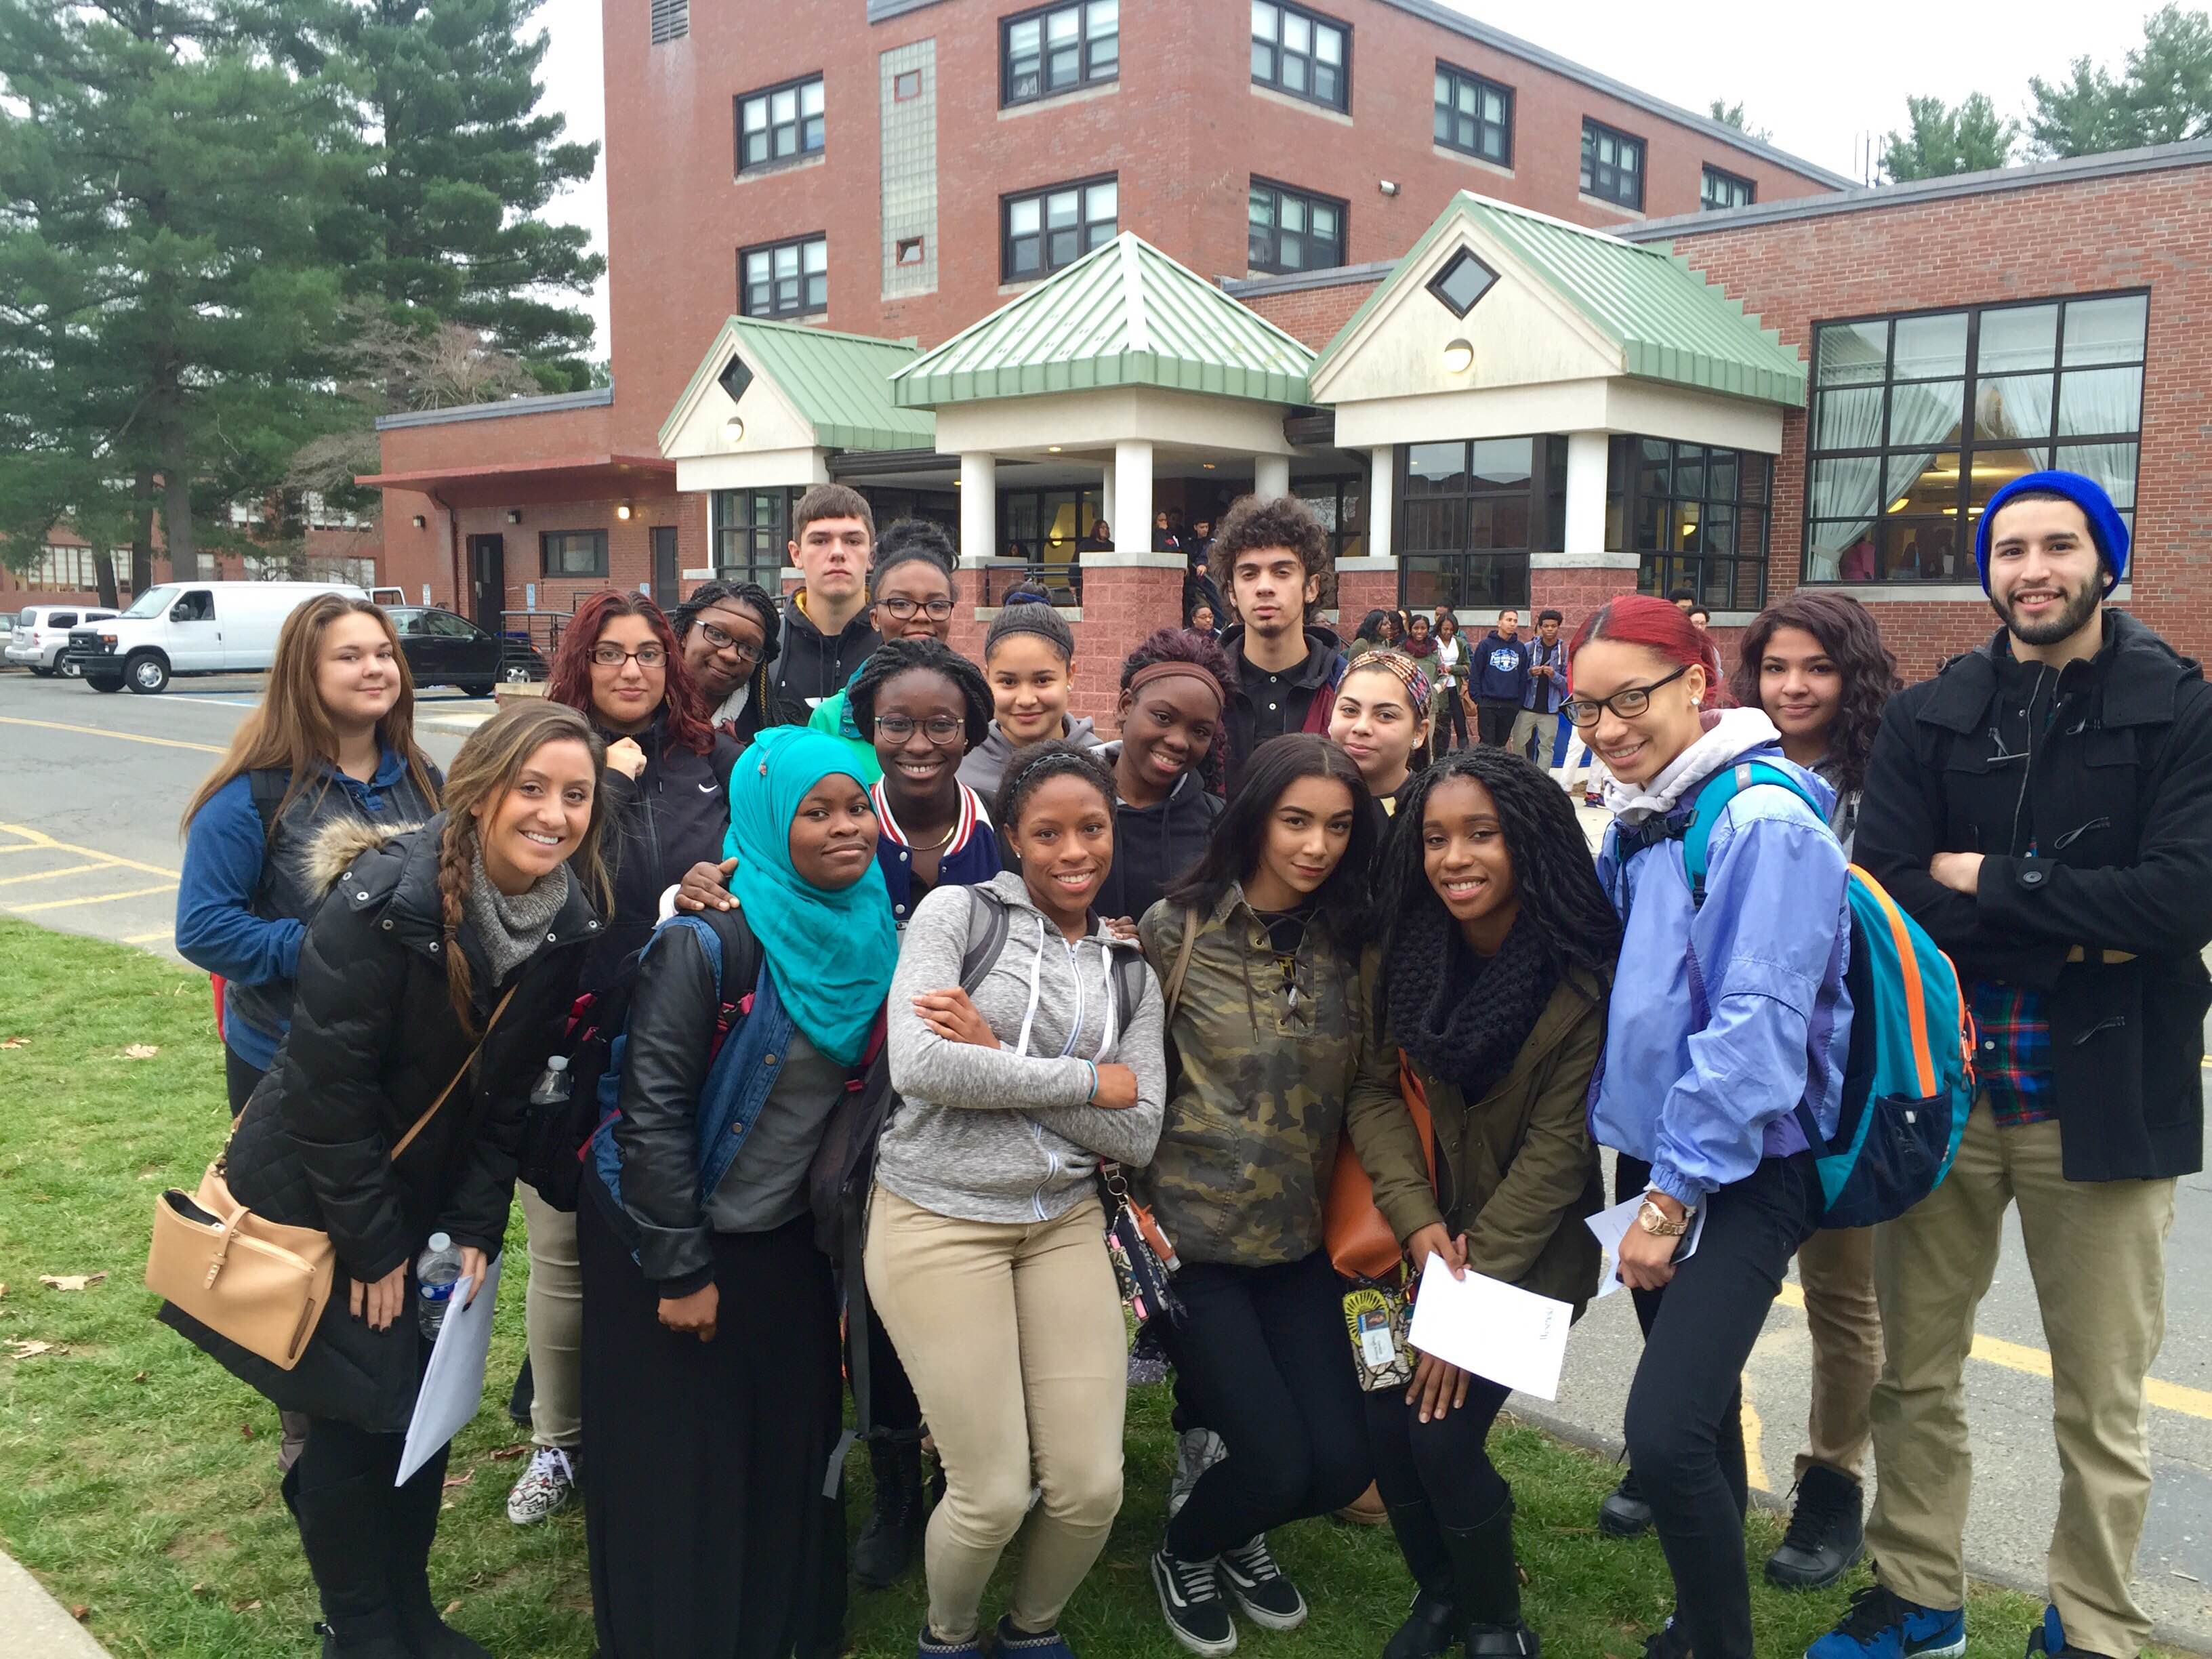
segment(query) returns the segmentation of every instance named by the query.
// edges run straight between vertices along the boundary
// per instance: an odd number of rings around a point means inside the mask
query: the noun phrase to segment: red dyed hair
[[[1707,708],[1727,707],[1732,703],[1722,671],[1717,648],[1709,634],[1696,628],[1685,612],[1670,602],[1650,595],[1628,594],[1611,600],[1587,618],[1576,631],[1569,647],[1569,662],[1591,640],[1605,640],[1638,646],[1655,652],[1674,664],[1703,666],[1706,672],[1706,690],[1701,707]]]
[[[556,648],[550,665],[548,696],[596,720],[599,716],[592,697],[591,653],[611,620],[628,615],[644,617],[665,652],[665,660],[663,702],[664,732],[667,742],[703,756],[711,751],[714,734],[698,708],[698,695],[690,679],[672,626],[659,606],[647,596],[608,588],[580,602]]]

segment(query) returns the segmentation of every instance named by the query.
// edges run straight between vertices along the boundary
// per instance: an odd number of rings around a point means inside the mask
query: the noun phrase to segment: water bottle
[[[549,1058],[529,1097],[533,1108],[551,1109],[565,1106],[572,1098],[573,1079],[569,1072],[569,1056],[556,1054]]]
[[[461,1271],[461,1255],[448,1234],[441,1231],[432,1234],[416,1265],[419,1325],[425,1340],[435,1341]]]

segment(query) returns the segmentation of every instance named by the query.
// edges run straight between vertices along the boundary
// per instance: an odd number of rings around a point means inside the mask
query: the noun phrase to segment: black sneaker
[[[1863,1554],[1863,1492],[1860,1482],[1823,1465],[1811,1464],[1799,1481],[1790,1522],[1783,1543],[1765,1562],[1765,1574],[1769,1582],[1787,1590],[1810,1590],[1827,1588],[1850,1571]]]
[[[1470,1626],[1464,1633],[1464,1659],[1540,1659],[1540,1644],[1534,1632],[1523,1623],[1511,1626]]]
[[[1188,1561],[1172,1557],[1163,1547],[1150,1559],[1150,1571],[1164,1619],[1172,1635],[1187,1650],[1206,1656],[1233,1654],[1238,1643],[1229,1607],[1218,1588],[1215,1561]]]
[[[1643,1659],[1692,1659],[1692,1650],[1686,1633],[1671,1614],[1661,1628],[1645,1639]]]
[[[1299,1627],[1307,1619],[1308,1608],[1297,1588],[1281,1573],[1268,1548],[1264,1533],[1239,1546],[1224,1552],[1218,1561],[1219,1578],[1224,1582],[1228,1595],[1248,1619],[1267,1629],[1289,1630]]]
[[[1651,1509],[1640,1492],[1632,1468],[1625,1472],[1616,1488],[1601,1501],[1597,1517],[1598,1530],[1607,1535],[1625,1540],[1638,1537],[1650,1528],[1653,1519]]]
[[[1454,1599],[1447,1593],[1436,1593],[1425,1589],[1418,1591],[1408,1614],[1383,1650],[1382,1659],[1442,1659],[1459,1644],[1461,1622]]]

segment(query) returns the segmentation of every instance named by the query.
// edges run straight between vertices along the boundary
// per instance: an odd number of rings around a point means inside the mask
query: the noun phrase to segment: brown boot
[[[1389,1516],[1387,1509],[1376,1486],[1371,1482],[1364,1492],[1351,1504],[1335,1511],[1336,1518],[1348,1523],[1364,1526],[1379,1526],[1387,1523]]]

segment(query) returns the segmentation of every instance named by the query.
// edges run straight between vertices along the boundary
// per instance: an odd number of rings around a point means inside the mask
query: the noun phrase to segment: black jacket
[[[1308,623],[1304,631],[1309,650],[1305,659],[1285,678],[1283,709],[1270,712],[1268,736],[1298,732],[1326,733],[1336,690],[1348,661],[1338,635],[1317,623]],[[1244,683],[1243,626],[1229,627],[1219,641],[1231,660],[1236,691],[1226,713],[1228,787],[1232,793],[1244,762],[1260,740],[1261,710]]]
[[[1213,823],[1225,808],[1222,798],[1210,792],[1198,775],[1187,773],[1164,800],[1146,808],[1117,802],[1115,813],[1114,860],[1094,905],[1098,915],[1139,920],[1173,881],[1188,871],[1204,853]],[[1104,745],[1099,756],[1110,765],[1118,758],[1119,742]]]
[[[870,610],[864,605],[836,638],[826,637],[798,603],[803,588],[787,598],[782,607],[781,650],[770,672],[779,702],[809,710],[823,700],[845,689],[851,676],[883,641],[869,623]]]
[[[326,1231],[337,1250],[340,1281],[315,1336],[294,1370],[282,1373],[168,1310],[164,1316],[279,1405],[387,1432],[404,1429],[418,1375],[413,1306],[381,1334],[349,1316],[346,1279],[374,1282],[416,1256],[433,1231],[495,1255],[506,1234],[529,1090],[560,1039],[584,949],[603,926],[575,881],[541,951],[496,983],[473,928],[465,923],[458,939],[470,961],[476,1024],[484,1040],[472,1071],[397,1161],[388,1152],[467,1062],[477,1039],[464,1030],[448,1000],[437,868],[442,814],[419,830],[397,833],[349,823],[335,825],[317,842],[317,869],[334,884],[303,942],[291,1028],[274,1064],[241,1114],[224,1159],[232,1194],[266,1219]],[[483,1026],[510,984],[515,994],[494,1027]]]
[[[594,992],[608,989],[627,957],[643,945],[657,921],[660,896],[696,863],[721,861],[729,824],[728,786],[732,768],[744,746],[718,730],[708,755],[668,742],[659,715],[636,739],[647,756],[646,768],[634,781],[611,767],[602,775],[605,794],[604,846],[613,891],[613,908],[582,967],[581,988]],[[610,743],[619,738],[602,732]]]
[[[2014,660],[2005,632],[1889,702],[1872,757],[1853,851],[1950,956],[1962,979],[2011,983],[2046,992],[2064,1175],[2077,1181],[2172,1177],[2203,1167],[2202,1026],[2212,991],[2200,953],[2212,934],[2212,696],[2199,669],[2125,611],[2106,611],[2104,646],[2094,659],[2052,672],[2039,692],[2037,666]],[[1983,853],[1977,896],[1959,895],[1929,875],[1929,860],[1941,850]]]

